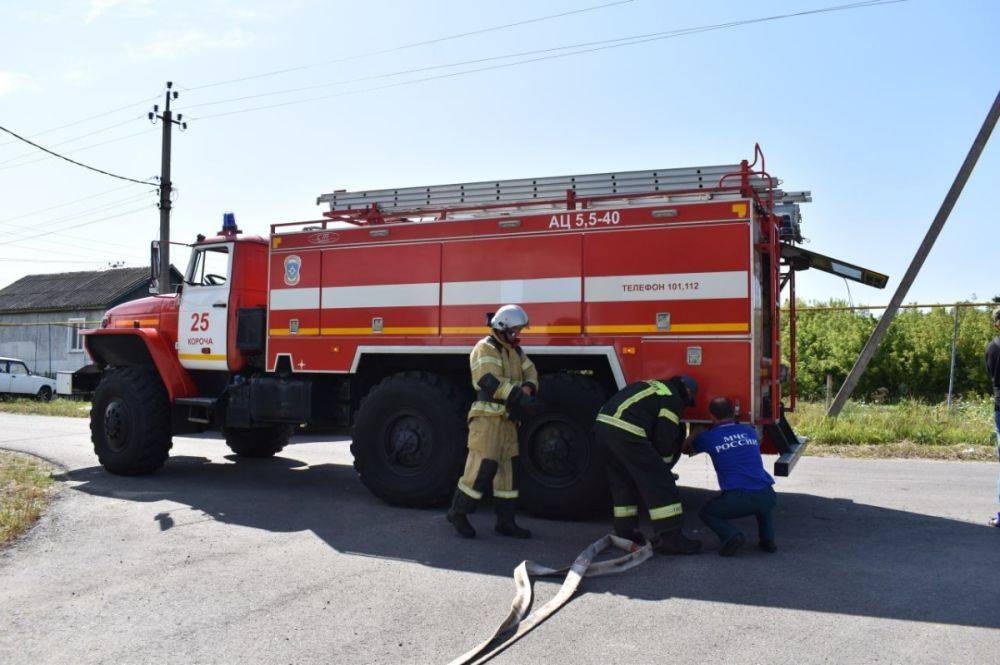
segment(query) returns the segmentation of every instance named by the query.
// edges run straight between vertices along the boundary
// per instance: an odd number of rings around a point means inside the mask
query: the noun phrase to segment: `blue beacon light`
[[[238,233],[240,229],[238,229],[234,212],[228,211],[223,213],[222,234],[226,235]]]

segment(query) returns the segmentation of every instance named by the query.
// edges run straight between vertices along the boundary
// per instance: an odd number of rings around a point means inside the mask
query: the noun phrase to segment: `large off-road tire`
[[[361,403],[353,425],[351,450],[361,481],[377,496],[389,503],[412,506],[440,505],[450,497],[464,465],[467,438],[466,401],[452,383],[439,375],[423,372],[404,372],[387,377],[369,391]]]
[[[522,424],[519,431],[520,451],[516,468],[521,507],[535,515],[560,519],[583,519],[610,505],[608,485],[605,464],[597,448],[592,430],[596,415],[606,399],[606,392],[594,379],[580,374],[561,372],[542,376],[540,382],[539,396],[545,407],[543,412]]]
[[[295,430],[294,425],[287,425],[283,424],[257,428],[225,428],[223,431],[227,444],[234,453],[242,457],[259,458],[272,457],[283,449],[288,443]]]
[[[142,367],[115,367],[106,369],[94,394],[91,412],[91,433],[95,452],[102,466],[111,473],[122,475],[139,475],[153,472],[165,463],[172,445],[170,404],[165,387],[155,369]]]

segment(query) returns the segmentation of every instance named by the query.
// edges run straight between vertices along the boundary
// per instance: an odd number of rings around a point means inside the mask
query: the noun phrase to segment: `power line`
[[[109,247],[123,248],[133,252],[137,250],[136,244],[128,244],[118,243],[102,239],[89,238],[65,234],[58,240],[49,238],[45,241],[46,246],[55,245],[70,247],[86,252],[102,254],[109,253]],[[33,225],[22,225],[8,224],[6,225],[23,232],[34,233],[41,229],[54,230],[62,230],[52,225],[68,220],[75,220],[85,216],[114,209],[124,204],[133,204],[138,201],[134,197],[103,207],[82,211],[77,214],[39,222]],[[41,248],[20,244],[27,241],[17,237],[10,238],[10,244],[20,246],[30,250],[37,250]],[[4,232],[4,235],[9,236],[12,232]],[[148,196],[148,192],[141,196]]]
[[[26,246],[22,243],[38,237],[55,233],[62,233],[67,230],[116,217],[121,215],[106,216],[98,220],[91,220],[69,226],[55,227],[56,224],[69,220],[76,220],[85,216],[107,211],[127,204],[131,204],[158,191],[154,189],[91,208],[82,210],[66,215],[37,222],[31,225],[19,225],[6,222],[0,222],[7,226],[28,231],[35,234],[25,237],[14,237],[0,244],[19,246],[32,251],[39,251],[39,248]],[[107,255],[116,253],[106,250],[108,245],[122,247],[133,252],[137,251],[135,245],[125,245],[104,240],[94,240],[86,238],[79,238],[77,242],[98,243],[103,247],[97,248],[82,246],[77,243],[69,243],[58,240],[48,239],[47,243],[74,247],[83,251]],[[40,229],[47,229],[46,233],[40,234],[34,233]],[[63,238],[69,239],[75,236],[64,235]],[[117,188],[109,191],[118,191],[124,188]],[[55,207],[63,207],[69,203]],[[132,254],[134,258],[139,254]],[[59,253],[70,254],[64,251]],[[125,211],[122,215],[129,213]]]
[[[48,149],[35,143],[0,125],[0,130],[36,148],[53,156],[73,164],[98,173],[121,180],[139,184],[157,184],[150,180],[140,180],[112,173],[77,161]],[[113,140],[100,144],[96,144],[88,147],[94,147],[113,142]],[[24,164],[17,164],[0,170],[4,170],[18,166],[22,166]],[[122,137],[118,140],[131,137]],[[87,148],[81,148],[76,151],[82,150]]]
[[[178,86],[183,89],[193,91],[308,69],[343,62],[365,58],[467,37],[584,13],[631,3],[635,0],[617,0],[617,1],[495,26],[369,52],[362,53],[326,61],[287,68],[190,87]],[[29,136],[32,138],[67,128],[151,102],[156,101],[158,96],[149,98],[41,131]],[[120,123],[55,144],[60,145],[108,130],[126,123]],[[0,143],[0,147],[16,144],[17,140]],[[23,156],[21,155],[0,163],[3,164]]]
[[[577,49],[605,44],[632,45],[628,42],[651,37],[662,38],[680,36],[737,25],[730,23],[679,29],[611,39],[579,43],[555,47],[525,51],[402,70],[293,88],[229,98],[190,105],[185,108],[191,109],[296,92],[300,92],[339,85],[362,82],[467,65],[541,54]],[[445,77],[431,77],[397,84],[401,85]],[[483,71],[491,68],[484,68],[455,73],[454,75]],[[380,87],[362,90],[362,91],[383,89]],[[361,91],[352,91],[344,94],[355,94]],[[511,64],[522,64],[536,59]],[[581,50],[580,53],[590,52]]]
[[[80,212],[80,213],[43,221],[30,226],[13,226],[20,231],[2,231],[9,244],[16,244],[26,240],[41,229],[52,231],[63,231],[67,228],[59,225],[65,222],[73,222],[98,214],[112,212],[126,204],[136,205],[140,199],[149,195],[148,191],[138,197],[123,200],[113,204]],[[118,244],[101,241],[95,241],[87,239],[79,239],[83,242],[97,242],[103,245],[111,245]],[[80,249],[91,250],[91,248],[73,244],[72,246]],[[50,240],[49,242],[60,244],[67,244],[60,241]],[[127,248],[134,250],[133,245]]]
[[[19,241],[10,243],[10,247],[19,248],[27,252],[43,252],[47,254],[53,253],[58,255],[89,259],[111,256],[117,258],[125,255],[126,251],[110,249],[111,248],[101,249],[80,246],[48,238],[40,241],[44,243],[43,247],[24,245]],[[77,253],[59,249],[53,249],[52,245],[75,247],[85,253]],[[135,246],[127,249],[132,253],[126,254],[130,258],[137,259],[144,256],[136,251]]]
[[[505,24],[402,45],[321,62],[290,67],[232,79],[224,80],[198,86],[183,88],[189,91],[194,91],[229,84],[241,82],[333,64],[396,52],[404,50],[487,33],[539,22],[575,15],[631,3],[634,0],[617,0],[617,1]]]
[[[148,196],[152,192],[148,191],[137,194],[134,194],[124,198],[102,204],[98,206],[74,212],[70,214],[52,219],[48,219],[41,222],[36,222],[30,226],[18,225],[3,222],[3,226],[19,227],[26,228],[33,231],[40,226],[46,227],[69,219],[74,219],[94,213],[100,213],[120,206],[126,204],[130,204]]]
[[[91,195],[55,205],[45,208],[36,210],[11,217],[0,219],[0,223],[4,223],[15,220],[39,214],[78,203],[82,201],[93,199],[108,194],[126,189],[132,186],[132,184],[127,184],[122,186]]]
[[[22,247],[27,250],[38,250],[47,249],[52,245],[57,245],[67,247],[71,247],[80,251],[103,255],[109,253],[121,250],[111,250],[107,248],[111,246],[120,248],[135,252],[134,256],[140,256],[135,245],[125,245],[100,241],[92,241],[74,236],[65,235],[61,237],[67,240],[76,239],[76,242],[68,242],[50,238],[45,240],[45,248],[21,244],[29,241],[24,241],[16,238],[11,241],[10,245]],[[86,242],[99,243],[103,247],[96,247],[81,245],[80,242]],[[62,250],[52,250],[65,254],[70,254]]]
[[[138,257],[136,244],[127,245],[106,240],[98,240],[63,234],[63,240],[47,239],[46,244],[72,247],[82,251],[102,255],[115,254],[114,250],[109,250],[108,246],[123,248],[133,253],[129,256]],[[81,217],[119,207],[124,204],[133,204],[140,198],[148,196],[151,192],[146,192],[137,197],[132,197],[96,208],[86,210],[70,215],[40,222],[31,226],[7,224],[14,228],[34,233],[41,229],[45,229],[56,232],[63,232],[63,228],[52,226],[67,220],[75,220]],[[42,249],[22,244],[31,241],[27,238],[13,237],[5,244],[22,247],[28,250],[37,251]],[[100,247],[90,247],[79,243],[98,244]],[[64,255],[69,252],[54,250]],[[64,240],[74,240],[77,242],[68,242]]]
[[[30,139],[40,136],[56,131],[78,125],[96,119],[138,106],[147,104],[151,101],[155,101],[159,97],[155,97],[145,99],[141,101],[123,106],[108,111],[93,115],[62,125],[44,130],[30,135]],[[17,143],[17,141],[8,141],[0,144],[0,147]]]
[[[0,257],[0,262],[15,262],[34,263],[63,264],[108,264],[112,262],[105,260],[73,260],[69,259],[63,260],[29,259],[25,259],[10,257]]]
[[[156,130],[154,129],[146,129],[139,132],[96,143],[66,151],[64,154],[75,154],[79,152],[130,139],[148,134]],[[38,159],[0,167],[0,171],[4,171],[42,162],[46,161],[51,158],[47,156],[43,156]],[[155,184],[143,181],[136,184]]]
[[[81,139],[101,133],[134,122],[143,118],[145,116],[136,116],[126,120],[68,139],[49,145],[52,148],[72,143]],[[0,162],[0,166],[22,158],[31,156],[35,154],[34,152],[29,153],[25,152]]]
[[[18,248],[26,252],[43,252],[47,255],[53,254],[63,256],[92,260],[96,260],[100,258],[105,261],[110,256],[118,259],[126,253],[118,252],[111,250],[99,250],[87,248],[78,248],[85,252],[85,254],[71,252],[59,249],[53,249],[50,245],[55,244],[64,245],[68,243],[60,243],[50,238],[40,241],[45,243],[45,247],[31,247],[18,244],[12,242],[11,247]],[[133,253],[128,256],[136,260],[140,255],[134,251],[133,247]]]
[[[437,69],[535,54],[577,49],[567,53],[558,53],[511,62],[420,78],[367,88],[300,99],[229,111],[191,118],[196,121],[317,101],[344,96],[376,91],[504,68],[641,44],[695,34],[791,18],[906,2],[906,0],[870,0],[817,9],[680,29],[577,44],[486,58],[428,67],[422,70]],[[407,70],[368,78],[382,78],[421,70]],[[216,104],[246,98],[236,98],[231,100],[219,100]],[[281,93],[262,93],[249,98]]]
[[[151,209],[157,207],[153,205],[135,209],[93,220],[65,227],[58,229],[54,229],[28,237],[5,241],[0,241],[0,245],[8,245],[41,237],[80,227],[87,226],[108,220],[113,219]]]

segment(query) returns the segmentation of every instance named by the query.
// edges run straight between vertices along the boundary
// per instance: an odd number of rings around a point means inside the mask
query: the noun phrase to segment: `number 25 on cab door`
[[[209,312],[204,312],[198,313],[196,312],[191,314],[191,319],[192,321],[190,330],[193,332],[206,332],[209,328]]]

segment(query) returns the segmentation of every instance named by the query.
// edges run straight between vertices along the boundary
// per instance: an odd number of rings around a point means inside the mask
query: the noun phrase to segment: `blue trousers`
[[[704,523],[718,536],[720,543],[725,543],[740,531],[726,520],[750,516],[755,516],[757,521],[759,537],[761,541],[774,541],[772,510],[776,503],[776,495],[772,487],[757,491],[737,490],[727,490],[712,498],[701,508],[699,515]]]

